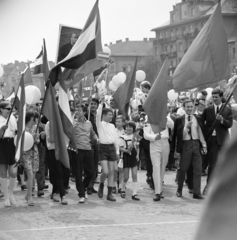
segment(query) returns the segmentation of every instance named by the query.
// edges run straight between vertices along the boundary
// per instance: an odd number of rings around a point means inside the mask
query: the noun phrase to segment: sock
[[[126,186],[126,182],[123,181],[122,184],[122,191],[125,191]]]
[[[5,202],[7,202],[8,201],[9,203],[9,194],[7,180],[7,178],[1,178],[1,182],[2,188],[4,195]]]
[[[16,178],[12,178],[10,177],[9,187],[10,197],[13,196],[14,189],[16,184]]]
[[[136,195],[137,193],[137,182],[134,182],[132,183],[133,187],[133,195]]]

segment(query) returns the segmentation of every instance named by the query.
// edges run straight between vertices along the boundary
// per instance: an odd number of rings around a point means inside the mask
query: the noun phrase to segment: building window
[[[169,32],[167,30],[166,32],[166,38],[170,37],[169,36]]]
[[[170,31],[170,36],[173,37],[173,30]]]
[[[179,29],[177,27],[176,32],[176,36],[180,35],[179,34]]]
[[[173,67],[173,60],[170,61],[170,66]]]
[[[162,39],[163,37],[163,35],[161,31],[159,34],[159,38]]]
[[[235,47],[233,47],[232,50],[232,59],[234,60],[235,59],[236,51]]]
[[[179,58],[179,62],[181,62],[182,58]]]
[[[181,41],[179,44],[179,51],[182,52],[183,50],[183,43]]]
[[[186,28],[184,27],[182,27],[182,33],[185,34],[186,34]]]
[[[167,52],[168,50],[168,46],[166,44],[164,47],[164,52]]]
[[[194,17],[195,15],[195,8],[192,8],[191,11],[191,17]]]
[[[175,22],[175,13],[173,13],[172,16],[172,22]]]

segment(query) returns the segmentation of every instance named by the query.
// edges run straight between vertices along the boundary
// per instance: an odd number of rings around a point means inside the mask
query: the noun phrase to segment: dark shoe
[[[41,190],[40,189],[37,193],[37,196],[40,197],[44,195],[44,192]]]
[[[177,191],[176,194],[177,197],[182,197],[182,192],[181,191]]]
[[[121,198],[125,198],[126,196],[126,192],[125,191],[121,191]]]
[[[98,191],[98,194],[99,198],[103,198],[103,196],[104,184],[102,183],[100,183]]]
[[[156,194],[153,199],[153,201],[160,201],[161,197],[160,198],[160,194]]]
[[[189,189],[189,193],[192,194],[193,194],[193,189]]]
[[[200,194],[193,194],[193,198],[196,199],[200,199],[201,200],[205,198]]]
[[[98,193],[98,191],[93,188],[92,189],[92,193]]]
[[[208,193],[208,189],[206,185],[203,191],[203,195],[206,196]]]
[[[116,192],[116,187],[113,187],[112,189],[112,193],[115,194],[116,194],[117,190]]]
[[[139,199],[137,195],[133,195],[132,198],[132,200],[139,201],[140,201],[140,197]]]
[[[22,191],[26,191],[27,190],[27,186],[26,185],[22,185],[21,188]]]
[[[88,188],[87,190],[87,194],[90,195],[92,195],[92,188]]]
[[[155,188],[153,183],[151,182],[149,185],[152,190],[156,189]]]
[[[43,189],[44,190],[48,189],[49,187],[49,185],[44,184]]]
[[[118,190],[119,195],[120,193],[121,195],[122,190],[120,187]]]

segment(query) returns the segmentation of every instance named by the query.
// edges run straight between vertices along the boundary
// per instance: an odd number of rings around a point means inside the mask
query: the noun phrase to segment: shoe
[[[51,199],[55,202],[59,202],[60,201],[56,194],[52,194],[54,195],[51,195]]]
[[[92,188],[88,188],[87,190],[87,194],[90,195],[92,195]]]
[[[153,201],[160,201],[161,199],[161,198],[160,194],[155,194],[154,199],[153,197]]]
[[[121,191],[121,198],[125,198],[126,196],[126,192],[125,191]]]
[[[89,192],[85,191],[85,199],[88,199],[88,193]]]
[[[40,197],[44,195],[44,192],[41,190],[40,189],[37,193],[37,196]]]
[[[103,196],[104,184],[102,183],[100,183],[98,191],[98,194],[99,198],[103,198]]]
[[[121,194],[122,190],[121,188],[118,188],[118,193]]]
[[[113,187],[112,189],[112,193],[115,194],[116,194],[117,190],[116,192],[116,187]]]
[[[193,189],[189,189],[189,193],[192,194],[193,194]]]
[[[139,201],[140,201],[140,197],[139,199],[138,196],[136,194],[132,196],[132,200]]]
[[[107,196],[107,200],[110,201],[116,201],[116,200],[112,194],[108,195]]]
[[[98,191],[93,188],[92,189],[92,193],[98,193]]]
[[[27,190],[27,186],[25,185],[21,185],[21,189],[22,191],[26,191]]]
[[[152,190],[156,189],[155,188],[153,183],[151,182],[149,185]]]
[[[84,203],[85,202],[85,198],[84,197],[80,197],[79,202],[80,203]]]
[[[206,185],[203,191],[203,195],[206,196],[208,193],[208,189]]]
[[[200,194],[193,194],[193,197],[194,199],[198,199],[201,200],[205,198]]]
[[[65,196],[63,196],[61,200],[61,204],[63,205],[67,205],[68,203],[68,201],[67,201]]]
[[[44,184],[43,189],[44,190],[48,189],[49,187],[49,185]]]
[[[28,206],[34,206],[34,204],[33,200],[29,200],[31,201],[28,201]]]
[[[177,197],[182,197],[182,192],[181,191],[177,191],[176,194]]]

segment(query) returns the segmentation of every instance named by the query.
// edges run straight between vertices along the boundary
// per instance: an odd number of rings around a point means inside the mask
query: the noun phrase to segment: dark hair
[[[206,90],[202,90],[201,93],[203,96],[207,96],[208,94]]]
[[[96,102],[97,104],[98,106],[99,104],[99,99],[97,98],[92,98],[92,102]]]
[[[127,121],[124,126],[124,128],[125,130],[127,126],[129,126],[133,128],[133,132],[137,131],[136,130],[136,125],[134,121]]]
[[[186,103],[192,102],[193,104],[193,100],[192,99],[188,99],[183,102],[183,107],[185,107]]]
[[[126,121],[126,118],[122,115],[118,115],[116,118],[116,120],[119,119],[123,120],[121,121],[124,122]]]
[[[70,35],[70,39],[74,33],[77,37],[78,39],[78,34],[74,32],[73,31]]]
[[[81,108],[83,112],[86,112],[87,114],[87,107],[83,104],[79,105],[78,104],[77,108]]]
[[[107,115],[110,111],[113,115],[113,111],[111,109],[107,108],[103,108],[102,112],[102,116]]]
[[[172,113],[177,113],[177,112],[179,108],[178,107],[175,107],[172,109]]]
[[[143,113],[144,109],[142,105],[138,105],[138,111],[142,111]]]
[[[151,88],[151,86],[150,82],[147,81],[143,81],[140,85],[140,87],[142,87],[146,88],[150,90]]]
[[[215,94],[217,94],[221,97],[223,97],[223,91],[221,89],[217,88],[216,88],[212,90],[212,95]]]
[[[38,112],[34,111],[28,111],[26,114],[25,121],[26,125],[31,119],[32,117],[35,121],[36,118],[39,119],[39,115],[40,116]]]

